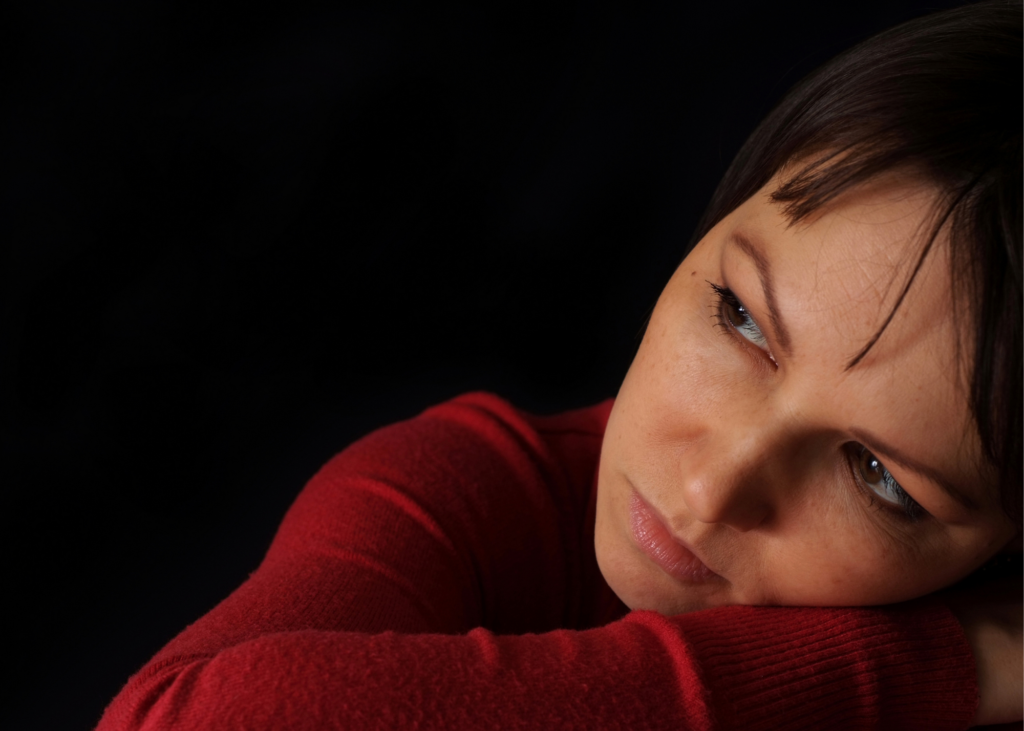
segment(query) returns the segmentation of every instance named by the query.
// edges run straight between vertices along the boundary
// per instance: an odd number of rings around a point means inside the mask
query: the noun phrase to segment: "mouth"
[[[633,488],[630,498],[630,525],[632,537],[635,543],[661,570],[678,581],[689,583],[704,583],[721,577],[706,566],[698,555],[685,543],[673,535],[663,518]]]

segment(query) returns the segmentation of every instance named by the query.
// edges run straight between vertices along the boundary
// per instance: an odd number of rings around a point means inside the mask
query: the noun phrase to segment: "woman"
[[[902,25],[847,52],[798,85],[757,129],[724,177],[687,256],[663,292],[616,402],[551,417],[525,415],[493,396],[472,393],[369,436],[339,454],[314,477],[288,513],[262,566],[236,592],[170,643],[128,683],[106,712],[99,728],[603,727],[652,728],[948,728],[1021,719],[1020,604],[956,597],[916,601],[1020,550],[1021,403],[1021,4],[998,2],[960,8]]]

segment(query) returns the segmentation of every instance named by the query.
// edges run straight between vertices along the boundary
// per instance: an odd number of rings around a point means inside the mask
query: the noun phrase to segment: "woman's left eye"
[[[763,350],[767,350],[767,340],[760,328],[744,306],[730,289],[709,282],[716,295],[718,301],[716,309],[719,320],[723,324],[727,323],[733,329],[746,339]]]
[[[869,490],[871,497],[878,497],[888,509],[894,509],[911,521],[917,521],[924,512],[920,505],[911,497],[893,477],[874,454],[862,445],[856,445],[854,460],[855,477]]]

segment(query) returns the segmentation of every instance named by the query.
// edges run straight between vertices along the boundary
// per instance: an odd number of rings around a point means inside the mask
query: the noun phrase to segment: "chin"
[[[690,595],[686,592],[666,593],[655,588],[626,586],[619,590],[614,586],[610,586],[624,604],[632,610],[649,610],[658,612],[665,615],[675,615],[693,612],[725,605],[727,602],[717,602],[708,597]]]
[[[716,601],[720,597],[708,596],[708,587],[683,587],[656,568],[647,566],[629,555],[630,551],[614,552],[597,550],[598,565],[610,588],[630,610],[651,610],[666,615],[682,614],[725,605],[727,601]]]

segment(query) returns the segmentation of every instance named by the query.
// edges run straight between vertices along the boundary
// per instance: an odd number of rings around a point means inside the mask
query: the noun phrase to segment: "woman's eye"
[[[892,509],[897,509],[910,520],[917,520],[923,511],[919,504],[904,490],[874,454],[865,447],[860,446],[855,456],[855,470],[860,482],[870,491],[872,496],[877,497],[887,506]]]
[[[759,348],[767,350],[767,341],[760,328],[749,314],[747,310],[730,289],[709,282],[717,297],[717,312],[720,322],[725,323]]]

